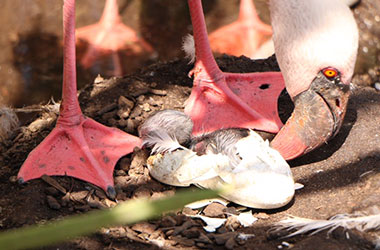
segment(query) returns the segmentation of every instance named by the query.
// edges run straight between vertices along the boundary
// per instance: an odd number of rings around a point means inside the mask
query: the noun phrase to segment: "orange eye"
[[[322,70],[323,74],[328,78],[333,78],[337,76],[338,74],[337,70],[333,68],[326,68]]]

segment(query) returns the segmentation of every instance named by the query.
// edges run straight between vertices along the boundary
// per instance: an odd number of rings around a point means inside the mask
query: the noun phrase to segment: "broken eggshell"
[[[253,131],[249,131],[249,135],[239,140],[235,145],[237,154],[241,160],[238,163],[226,155],[221,153],[217,154],[210,152],[200,156],[191,150],[182,148],[174,151],[153,155],[148,160],[148,167],[151,175],[157,180],[166,184],[177,186],[188,186],[193,184],[202,188],[216,189],[221,188],[226,184],[233,187],[232,190],[220,195],[224,198],[241,205],[254,208],[270,209],[281,207],[290,202],[294,195],[294,182],[290,168],[287,163],[276,150],[270,148],[268,141],[264,141],[258,134]]]

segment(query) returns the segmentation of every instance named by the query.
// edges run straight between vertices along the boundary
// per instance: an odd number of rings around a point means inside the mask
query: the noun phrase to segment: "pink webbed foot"
[[[153,49],[151,45],[137,35],[136,31],[122,23],[121,18],[118,12],[117,0],[107,0],[102,16],[99,22],[94,24],[77,29],[77,43],[79,48],[86,47],[85,51],[80,57],[80,62],[84,68],[90,68],[98,60],[102,58],[111,57],[113,69],[112,75],[116,75],[119,76],[123,74],[122,57],[129,57],[133,58],[144,57],[146,58],[153,53]]]
[[[221,72],[213,79],[210,77],[205,78],[195,77],[192,91],[185,107],[185,112],[190,116],[194,123],[193,134],[200,134],[217,130],[222,128],[239,127],[250,128],[273,133],[277,133],[282,126],[282,122],[279,118],[277,108],[277,101],[280,94],[284,87],[284,83],[281,73],[277,72],[236,74],[238,73],[225,73]]]
[[[260,46],[270,39],[272,32],[271,26],[262,22],[259,18],[252,0],[240,0],[240,6],[239,19],[216,30],[209,35],[210,43],[212,51],[222,54],[223,53],[236,56],[244,55],[251,58],[254,57],[256,52]]]
[[[47,136],[41,144],[31,152],[18,173],[18,178],[22,182],[41,177],[43,175],[50,175],[71,176],[91,183],[105,190],[110,197],[115,197],[113,174],[114,167],[119,158],[133,151],[133,147],[141,145],[140,139],[134,136],[125,133],[115,128],[109,128],[89,118],[82,116],[79,124],[73,125],[69,125],[58,123],[51,133]]]
[[[220,70],[216,63],[211,51],[207,37],[207,33],[201,4],[201,0],[188,0],[193,26],[194,36],[196,51],[196,62],[194,70],[191,71],[194,76],[193,88],[185,107],[185,112],[190,116],[194,123],[193,133],[197,134],[214,131],[222,128],[237,127],[241,127],[260,130],[274,133],[278,132],[282,125],[278,115],[277,106],[277,101],[280,94],[284,87],[284,82],[280,72],[255,73],[240,74],[236,73],[225,73]]]
[[[83,115],[81,111],[77,97],[75,54],[75,0],[65,0],[64,5],[64,74],[62,98],[59,117],[57,121],[56,126],[53,130],[43,141],[40,145],[31,152],[18,173],[18,179],[23,182],[40,177],[44,175],[65,175],[74,177],[91,183],[100,187],[105,190],[110,197],[115,197],[115,192],[113,185],[113,173],[114,167],[118,159],[124,155],[132,152],[133,148],[141,145],[140,139],[136,137],[123,132],[119,129],[106,127]]]

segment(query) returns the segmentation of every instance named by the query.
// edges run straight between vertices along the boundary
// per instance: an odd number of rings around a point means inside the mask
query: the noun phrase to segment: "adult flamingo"
[[[340,0],[321,0],[302,1],[272,0],[270,4],[275,45],[277,58],[284,78],[287,91],[295,103],[295,109],[291,117],[272,142],[272,146],[280,152],[285,159],[292,159],[310,151],[324,143],[338,132],[343,121],[349,95],[349,86],[355,63],[358,45],[358,30],[352,14],[346,4]],[[194,134],[229,127],[245,127],[272,132],[277,132],[281,125],[278,118],[277,109],[277,99],[283,85],[280,73],[229,74],[221,72],[213,58],[207,36],[202,7],[201,0],[188,0],[193,27],[197,59],[194,70],[194,86],[185,109],[194,122]]]
[[[306,153],[323,144],[337,134],[343,122],[350,92],[350,83],[354,70],[358,47],[358,29],[352,13],[346,3],[340,0],[312,0],[308,1],[300,0],[289,1],[285,0],[270,0],[270,8],[274,35],[273,37],[277,59],[285,80],[285,86],[295,105],[295,109],[285,125],[270,144],[276,149],[287,159],[292,159]]]
[[[194,68],[190,74],[194,74],[193,88],[185,107],[185,112],[190,116],[194,123],[193,133],[197,135],[206,132],[214,131],[221,128],[236,127],[254,128],[274,133],[278,132],[282,125],[277,113],[277,99],[284,87],[283,79],[280,72],[250,73],[243,74],[222,72],[218,66],[213,56],[208,39],[201,1],[202,0],[188,0],[192,23],[195,46],[195,54],[196,60]]]
[[[118,8],[117,0],[106,0],[106,2],[103,13],[100,19],[97,23],[77,29],[77,44],[81,44],[81,42],[85,42],[88,46],[85,51],[84,55],[81,57],[80,62],[85,68],[89,68],[99,59],[106,56],[111,56],[114,69],[112,73],[113,76],[119,76],[124,74],[121,61],[121,56],[147,57],[153,53],[153,49],[150,44],[138,36],[136,32],[131,28],[122,23]]]
[[[55,127],[47,137],[31,152],[19,171],[18,176],[19,181],[22,182],[41,177],[43,175],[65,175],[74,177],[89,182],[98,186],[105,190],[110,197],[114,197],[116,195],[113,182],[113,170],[118,158],[131,152],[135,146],[140,146],[141,142],[139,138],[135,137],[115,128],[106,127],[87,117],[82,114],[77,97],[76,69],[75,58],[75,0],[65,0],[63,8],[64,46],[64,70],[62,100],[60,108],[60,113]]]
[[[214,31],[209,36],[211,48],[214,52],[223,53],[236,56],[244,55],[248,57],[253,58],[259,47],[269,40],[272,34],[271,26],[262,22],[257,14],[256,9],[252,0],[240,0],[239,16],[237,20]]]

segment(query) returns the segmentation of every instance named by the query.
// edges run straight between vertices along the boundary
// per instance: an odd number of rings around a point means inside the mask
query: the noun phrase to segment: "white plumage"
[[[380,214],[369,215],[349,214],[339,214],[332,217],[328,220],[316,220],[297,217],[293,216],[287,219],[280,221],[275,227],[277,231],[284,230],[292,232],[286,236],[291,237],[296,235],[301,234],[309,233],[314,234],[326,229],[329,229],[329,233],[339,227],[342,227],[346,229],[356,229],[360,231],[376,230],[380,229]]]
[[[273,37],[277,59],[284,77],[287,90],[292,98],[293,97],[309,88],[312,81],[320,70],[326,67],[333,67],[341,72],[343,82],[349,85],[353,72],[358,46],[358,31],[356,23],[349,7],[341,0],[271,0],[270,5],[273,33]]]

